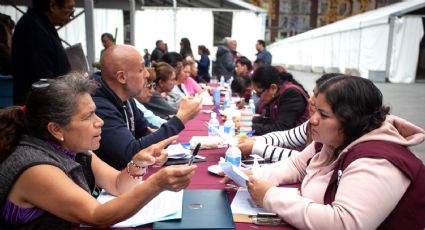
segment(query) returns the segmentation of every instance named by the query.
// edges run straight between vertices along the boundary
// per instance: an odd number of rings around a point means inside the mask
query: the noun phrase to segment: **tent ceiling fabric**
[[[205,8],[239,10],[248,10],[244,7],[226,0],[177,0],[177,7],[184,7]],[[129,10],[129,1],[103,0],[94,0],[94,4],[95,8],[120,9]],[[173,7],[173,0],[135,0],[136,4],[136,9],[142,9],[144,6],[149,7]],[[32,4],[32,0],[0,0],[0,5],[7,5],[11,3],[15,5],[22,5],[29,6]],[[75,0],[77,7],[84,7],[84,0]]]

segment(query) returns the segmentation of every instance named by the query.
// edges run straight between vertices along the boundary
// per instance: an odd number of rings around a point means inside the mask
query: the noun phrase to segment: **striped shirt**
[[[294,128],[288,130],[271,132],[264,135],[255,137],[255,141],[253,146],[252,153],[263,157],[266,161],[273,162],[279,161],[285,159],[289,157],[293,154],[299,153],[298,150],[304,148],[306,144],[307,140],[307,129],[309,121],[307,121],[302,124]]]

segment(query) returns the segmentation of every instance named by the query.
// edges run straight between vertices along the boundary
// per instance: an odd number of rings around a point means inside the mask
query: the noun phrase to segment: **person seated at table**
[[[191,97],[196,95],[202,93],[202,89],[200,85],[192,78],[190,77],[191,71],[191,66],[190,62],[184,61],[182,63],[182,67],[177,67],[176,70],[176,84],[170,93],[171,94],[180,94],[181,97],[187,96],[191,96]]]
[[[253,67],[251,62],[247,57],[243,56],[242,56],[236,60],[235,65],[235,70],[236,76],[248,77],[252,77],[251,76],[253,72],[252,71]]]
[[[154,68],[147,68],[147,69],[149,73],[149,77],[147,81],[146,88],[147,89],[143,90],[141,94],[135,97],[135,101],[137,106],[142,112],[144,116],[148,121],[151,125],[153,125],[156,129],[162,125],[163,124],[167,122],[167,120],[163,119],[156,115],[150,110],[146,108],[143,104],[144,103],[148,102],[151,98],[154,91],[155,85],[156,73]]]
[[[244,106],[249,104],[249,100],[252,98],[256,107],[257,108],[259,101],[259,99],[254,92],[251,79],[248,77],[240,76],[236,76],[233,80],[231,84],[231,91],[239,97],[241,97],[241,101],[238,104],[238,108],[240,109],[244,108]]]
[[[144,105],[147,109],[151,110],[154,114],[164,119],[169,119],[174,116],[177,112],[179,107],[174,101],[170,101],[168,97],[162,95],[167,94],[175,87],[176,81],[175,71],[172,66],[164,62],[160,62],[154,65],[156,75],[154,91],[153,90],[152,96],[149,101],[145,102]]]
[[[198,74],[198,69],[197,65],[198,65],[194,58],[192,56],[188,56],[185,58],[185,62],[186,60],[190,66],[190,74],[186,81],[184,82],[187,92],[191,95],[200,94],[204,91],[200,83],[204,82]]]
[[[312,142],[311,134],[311,126],[308,120],[302,124],[294,128],[283,131],[276,131],[259,136],[257,136],[250,138],[244,138],[239,142],[238,147],[241,151],[244,158],[245,158],[253,154],[263,157],[268,162],[275,162],[289,158],[292,154],[297,154]],[[320,85],[327,80],[333,77],[341,75],[340,73],[329,73],[323,75],[315,81],[316,84],[309,99],[310,112],[312,111],[315,103],[315,95],[317,92]]]
[[[177,83],[177,76],[183,66],[183,62],[184,60],[183,56],[176,52],[167,52],[161,59],[161,61],[166,63],[172,66],[172,67],[175,72],[176,80],[174,83],[174,87]],[[171,91],[167,91],[169,92],[163,92],[162,95],[166,97],[167,102],[171,104],[173,107],[178,108],[182,97],[180,93]]]
[[[405,120],[389,114],[389,108],[382,104],[383,98],[378,88],[368,79],[350,76],[337,76],[323,83],[319,88],[315,103],[315,110],[310,120],[314,142],[299,154],[291,156],[288,161],[281,161],[255,171],[255,176],[249,176],[248,190],[253,200],[268,211],[276,213],[286,222],[298,229],[326,229],[330,226],[334,229],[396,229],[401,227],[405,229],[423,229],[425,225],[425,196],[425,184],[425,166],[407,147],[419,144],[425,140],[425,131]],[[287,188],[276,187],[279,185],[301,183],[302,194],[292,192]],[[322,143],[323,146],[319,152],[315,147],[317,143]]]
[[[146,148],[134,155],[122,171],[118,171],[101,160],[92,150],[98,149],[103,121],[95,113],[96,107],[90,95],[98,85],[93,81],[79,74],[70,74],[58,78],[34,83],[25,107],[14,106],[0,110],[0,173],[2,177],[0,189],[0,229],[71,229],[72,224],[85,224],[100,228],[105,228],[130,217],[161,192],[167,190],[178,191],[187,187],[197,166],[179,166],[162,168],[141,183],[149,165],[162,165],[167,158],[164,147],[176,138],[169,138]],[[118,198],[101,205],[92,195],[97,185]]]
[[[152,144],[177,134],[184,129],[184,124],[197,115],[201,108],[200,100],[196,99],[190,100],[182,99],[182,105],[174,117],[169,120],[156,131],[152,133],[149,127],[149,123],[137,107],[134,101],[133,97],[141,94],[146,88],[146,81],[149,76],[144,64],[144,60],[140,53],[132,46],[126,45],[117,45],[111,47],[106,50],[102,63],[101,71],[102,73],[101,78],[96,79],[101,86],[96,92],[93,97],[97,107],[96,114],[103,119],[105,123],[101,137],[100,147],[96,152],[100,158],[115,168],[120,169],[124,168],[133,155]]]
[[[252,77],[253,88],[260,99],[260,103],[259,110],[262,111],[262,115],[254,117],[252,129],[254,129],[256,135],[263,135],[263,134],[275,131],[281,131],[293,128],[307,121],[309,117],[308,104],[308,94],[305,90],[302,85],[297,82],[291,75],[282,76],[274,66],[260,66],[254,73]]]

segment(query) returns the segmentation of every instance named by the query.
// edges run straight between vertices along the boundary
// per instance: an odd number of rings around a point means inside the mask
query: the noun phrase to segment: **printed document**
[[[231,209],[233,214],[258,215],[257,214],[257,213],[262,212],[267,212],[266,210],[256,204],[251,197],[247,189],[248,188],[241,188],[243,187],[239,188],[231,204]]]
[[[178,192],[164,191],[157,196],[153,199],[134,215],[126,220],[116,224],[111,227],[134,227],[158,221],[173,219],[182,219],[183,190]],[[103,190],[99,197],[96,199],[101,203],[105,203],[116,198]]]

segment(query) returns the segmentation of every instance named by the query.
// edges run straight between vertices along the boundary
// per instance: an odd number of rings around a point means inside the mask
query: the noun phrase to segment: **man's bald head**
[[[106,49],[101,65],[102,78],[106,81],[110,81],[114,79],[117,72],[126,70],[131,65],[140,65],[139,58],[137,57],[141,57],[140,53],[132,46],[128,45],[116,45],[107,49]]]
[[[147,75],[149,76],[144,66],[144,60],[140,53],[132,46],[128,45],[116,45],[106,49],[101,65],[102,79],[106,81],[108,85],[121,99],[126,100],[129,98],[134,96],[143,89],[143,84]]]

